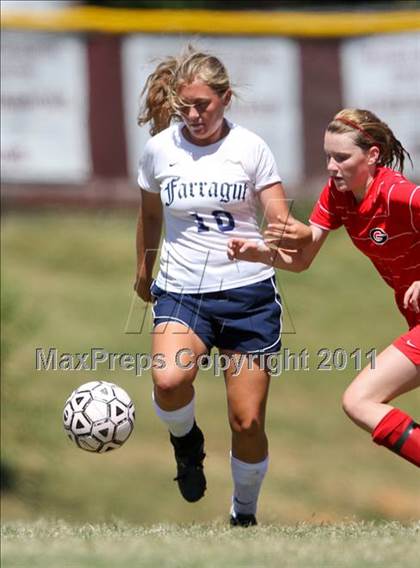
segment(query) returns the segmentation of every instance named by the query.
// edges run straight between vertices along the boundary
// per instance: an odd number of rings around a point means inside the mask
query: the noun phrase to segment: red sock
[[[375,443],[382,445],[414,464],[420,467],[420,425],[415,423],[412,418],[398,409],[394,408],[387,414],[383,418],[377,425],[372,433],[372,438]]]

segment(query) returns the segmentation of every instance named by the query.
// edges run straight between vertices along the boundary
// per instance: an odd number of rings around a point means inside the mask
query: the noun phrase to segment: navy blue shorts
[[[191,294],[183,294],[163,291],[154,282],[150,290],[155,299],[153,307],[154,325],[171,321],[181,323],[190,328],[198,335],[210,351],[214,347],[242,353],[277,353],[281,346],[281,320],[282,310],[281,301],[275,285],[275,278],[271,277],[261,282],[218,292]]]

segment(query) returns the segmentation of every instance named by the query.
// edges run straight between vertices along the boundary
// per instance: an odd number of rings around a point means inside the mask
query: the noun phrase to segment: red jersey
[[[407,320],[410,327],[420,323],[420,315],[411,310],[404,310],[403,299],[406,291],[413,282],[420,279],[420,187],[409,181],[401,174],[385,167],[378,167],[376,174],[362,201],[358,203],[351,191],[339,192],[331,178],[323,190],[310,216],[310,222],[324,230],[334,230],[344,225],[355,246],[371,260],[385,281],[394,289],[397,305]]]

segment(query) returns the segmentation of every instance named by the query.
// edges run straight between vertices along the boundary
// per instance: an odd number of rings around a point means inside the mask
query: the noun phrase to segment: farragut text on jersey
[[[172,178],[166,185],[163,190],[166,198],[165,205],[169,207],[177,199],[183,199],[199,197],[205,198],[208,197],[217,199],[222,203],[228,203],[232,201],[244,201],[248,187],[246,182],[237,182],[233,183],[212,181],[213,182],[201,181],[196,181],[187,183],[179,182],[177,178]]]

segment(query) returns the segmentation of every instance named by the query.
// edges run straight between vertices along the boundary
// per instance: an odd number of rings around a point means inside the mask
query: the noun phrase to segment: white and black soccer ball
[[[135,410],[133,402],[124,389],[112,383],[97,380],[86,383],[78,387],[65,402],[63,414],[63,424],[68,437],[80,448],[87,451],[101,453],[107,452],[121,447],[133,431],[135,416]]]

